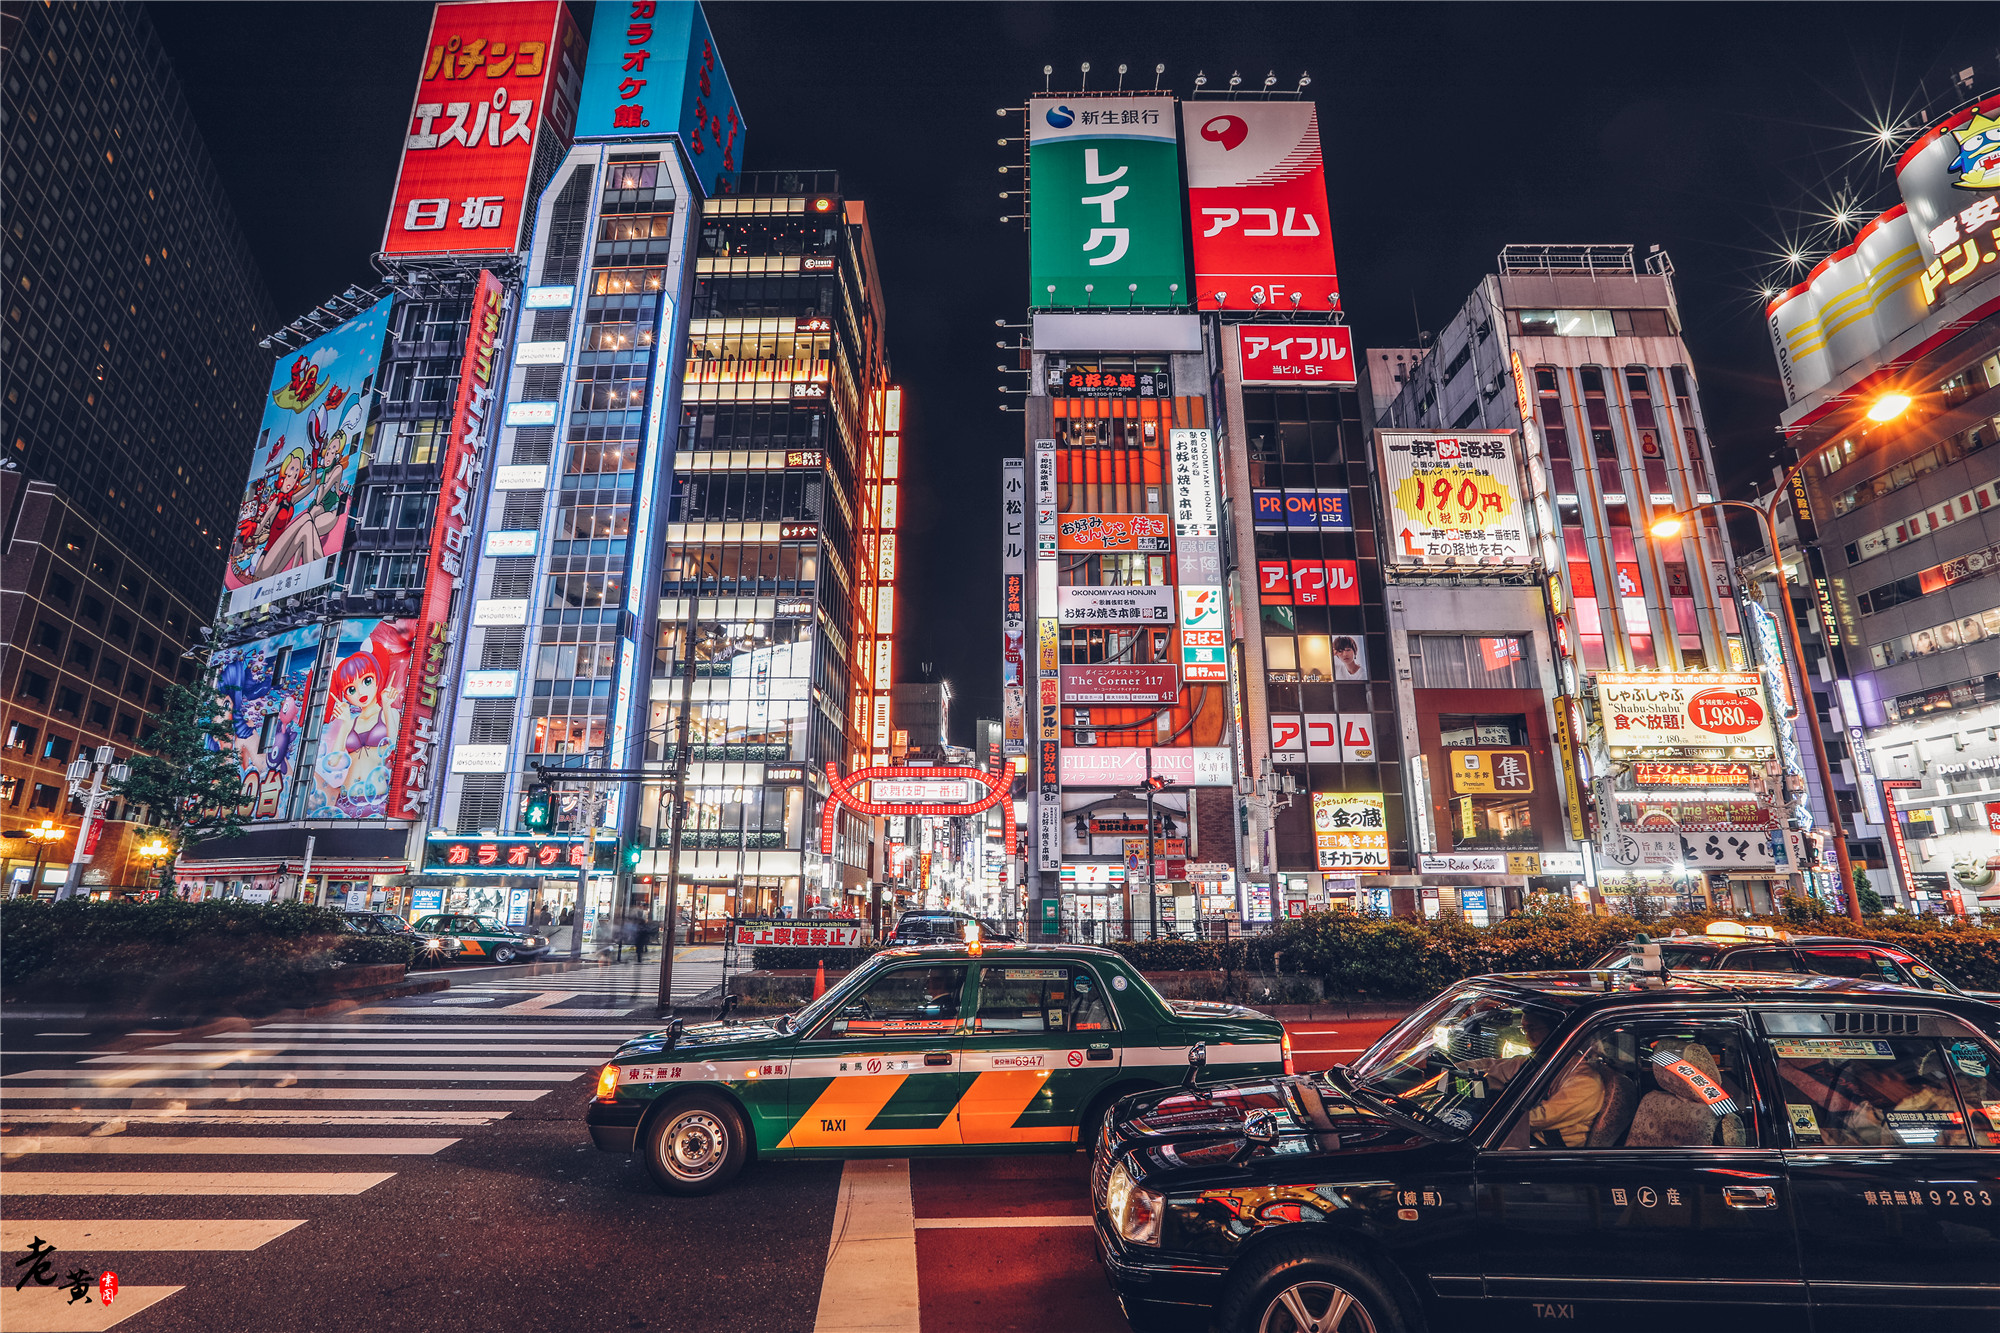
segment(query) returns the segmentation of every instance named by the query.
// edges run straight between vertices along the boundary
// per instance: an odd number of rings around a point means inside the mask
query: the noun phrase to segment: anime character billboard
[[[321,627],[312,625],[217,652],[212,662],[219,701],[218,716],[231,732],[227,745],[237,756],[242,777],[242,811],[251,819],[270,819],[281,815],[286,791],[298,757],[311,684],[321,638]]]
[[[287,356],[275,368],[225,571],[230,613],[240,612],[330,583],[344,539],[349,504],[358,468],[393,298],[387,296],[360,315]]]
[[[388,814],[392,760],[400,734],[410,675],[410,649],[416,621],[406,620],[350,620],[339,623],[329,654],[325,709],[305,807],[306,818],[380,818]]]

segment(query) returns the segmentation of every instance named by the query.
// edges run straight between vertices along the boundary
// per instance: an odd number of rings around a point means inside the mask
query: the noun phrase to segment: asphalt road
[[[618,969],[593,969],[589,984],[558,973],[470,1006],[465,990],[388,1002],[325,1021],[260,1025],[243,1031],[86,1033],[56,1021],[7,1027],[0,1066],[0,1248],[6,1252],[0,1326],[12,1333],[116,1327],[143,1333],[224,1330],[755,1330],[759,1333],[1122,1330],[1125,1326],[1093,1261],[1082,1156],[859,1163],[793,1162],[756,1165],[722,1194],[691,1201],[657,1194],[636,1161],[590,1148],[582,1118],[596,1067],[621,1037],[649,1026],[641,984],[620,989]],[[1302,1064],[1334,1063],[1381,1028],[1296,1024]],[[58,1284],[13,1290],[34,1238],[55,1246],[46,1271]],[[71,1304],[63,1280],[79,1269],[90,1278],[92,1302]],[[108,1310],[97,1299],[96,1276],[115,1270],[120,1292]]]

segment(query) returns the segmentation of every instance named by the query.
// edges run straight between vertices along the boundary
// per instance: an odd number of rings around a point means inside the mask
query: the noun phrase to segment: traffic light
[[[640,862],[643,850],[640,844],[634,842],[626,847],[624,853],[624,864],[627,870],[636,869]]]
[[[538,785],[530,790],[523,818],[523,825],[530,833],[539,834],[548,832],[552,824],[553,814],[553,799],[551,791],[544,785]]]

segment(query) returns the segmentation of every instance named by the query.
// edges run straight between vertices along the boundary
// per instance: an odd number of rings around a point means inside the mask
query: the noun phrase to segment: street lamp
[[[1886,423],[1900,417],[1912,403],[1912,399],[1909,395],[1891,391],[1880,395],[1867,411],[1866,415],[1869,420],[1878,423]]]
[[[1766,505],[1734,500],[1705,501],[1696,508],[1740,507],[1757,514],[1765,527],[1783,605],[1790,650],[1804,697],[1800,702],[1811,735],[1826,802],[1830,834],[1834,841],[1843,894],[1850,919],[1859,925],[1862,919],[1858,896],[1855,891],[1847,840],[1834,788],[1828,756],[1804,659],[1802,644],[1776,524],[1776,506],[1806,460],[1802,459],[1787,474],[1783,485],[1773,491]],[[1648,528],[1655,538],[1670,539],[1681,535],[1692,512],[1662,514]],[[1909,405],[1906,396],[1890,394],[1878,401],[1877,409],[1892,398],[1902,398],[1902,407],[1896,408],[1891,418]]]
[[[39,826],[22,831],[24,835],[34,840],[36,844],[36,855],[29,886],[29,897],[38,895],[40,884],[41,870],[49,845],[67,836],[67,830],[55,825],[52,820],[44,819]]]
[[[158,883],[161,861],[172,854],[172,848],[156,833],[147,843],[137,849],[137,855],[148,863],[149,873],[156,883],[156,890],[162,898],[166,897],[166,890],[164,885]]]
[[[93,858],[100,833],[99,811],[110,799],[104,788],[105,776],[121,787],[130,777],[130,766],[118,760],[112,745],[99,745],[91,757],[80,756],[69,765],[67,775],[70,796],[84,796],[79,847],[71,859],[63,885],[57,895],[58,901],[74,897],[85,865]]]

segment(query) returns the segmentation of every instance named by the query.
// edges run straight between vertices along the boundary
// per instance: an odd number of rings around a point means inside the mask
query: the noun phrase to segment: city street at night
[[[0,0],[0,1333],[598,1333],[1412,1333],[1564,1327],[1603,1333],[1996,1333],[2000,1313],[2000,10],[1951,3],[1518,5],[1054,0]]]

